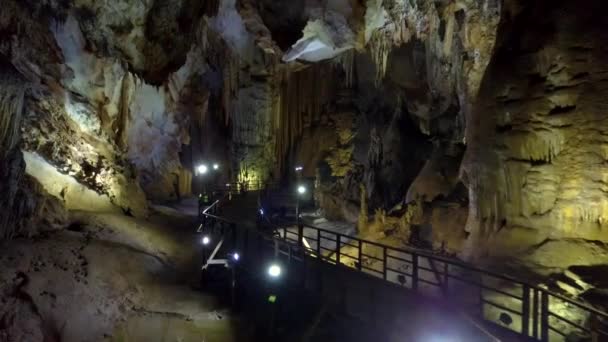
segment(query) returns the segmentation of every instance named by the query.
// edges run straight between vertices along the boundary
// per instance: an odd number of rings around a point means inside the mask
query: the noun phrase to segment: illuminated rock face
[[[65,213],[61,204],[58,200],[48,195],[35,179],[25,174],[26,166],[20,148],[21,144],[20,129],[24,114],[24,96],[29,85],[13,67],[0,58],[0,88],[2,92],[0,99],[0,189],[2,195],[0,201],[0,240],[10,239],[17,236],[32,236],[42,231],[49,231],[61,227],[65,222]]]
[[[5,1],[0,16],[0,34],[11,37],[0,42],[0,55],[31,87],[23,91],[20,143],[10,143],[15,168],[22,170],[21,156],[15,148],[24,149],[28,173],[41,180],[42,187],[61,200],[68,209],[81,209],[78,195],[98,201],[95,209],[146,215],[148,200],[171,200],[188,193],[192,167],[208,154],[222,160],[231,179],[274,180],[289,173],[293,163],[304,163],[306,176],[315,176],[320,165],[328,175],[328,203],[353,217],[364,184],[369,208],[397,212],[413,202],[425,203],[424,225],[432,228],[433,245],[450,245],[450,251],[472,254],[516,255],[544,241],[567,239],[608,240],[605,230],[608,210],[604,164],[608,156],[604,129],[603,26],[588,24],[602,21],[592,6],[542,2],[536,8],[522,1],[333,0],[324,2],[294,1],[289,4],[265,0],[205,2],[187,0],[161,1]],[[468,188],[468,200],[460,198],[461,182]],[[6,178],[16,178],[20,173],[6,167]],[[47,168],[55,177],[44,179]],[[446,222],[452,213],[459,219]]]
[[[500,32],[502,42],[495,54],[482,85],[477,107],[467,119],[467,150],[462,175],[469,185],[471,205],[468,228],[473,235],[471,247],[477,248],[480,240],[489,254],[515,255],[539,242],[563,239],[577,239],[607,242],[608,236],[605,232],[608,203],[605,166],[607,145],[605,112],[607,88],[604,79],[605,67],[602,61],[608,57],[604,45],[607,35],[606,28],[589,24],[606,20],[605,14],[592,4],[583,7],[573,3],[563,2],[558,9],[547,3],[545,7],[526,6],[509,8],[503,16],[505,21]],[[573,263],[578,263],[576,256],[571,255]],[[603,258],[598,258],[597,262],[604,262]]]

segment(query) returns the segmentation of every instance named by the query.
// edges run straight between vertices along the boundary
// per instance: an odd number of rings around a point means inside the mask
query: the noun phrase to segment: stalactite
[[[380,30],[373,33],[369,43],[371,54],[372,59],[376,67],[376,85],[379,85],[382,81],[386,73],[388,61],[388,56],[391,50],[392,46],[392,37],[387,36],[386,32]]]
[[[329,63],[321,63],[296,72],[282,71],[276,77],[276,84],[280,85],[276,92],[277,99],[275,103],[273,124],[277,139],[275,149],[278,173],[282,172],[284,165],[284,159],[302,134],[304,129],[320,119],[325,106],[333,100],[336,94],[335,67]]]
[[[123,76],[121,87],[121,93],[119,103],[118,112],[119,114],[117,119],[115,122],[116,127],[115,130],[116,133],[115,140],[116,143],[121,149],[126,150],[127,146],[127,133],[129,118],[131,97],[133,89],[131,85],[133,77],[129,72]]]
[[[355,68],[355,50],[353,49],[345,52],[337,57],[334,61],[335,61],[335,65],[341,68],[345,75],[343,83],[348,89],[352,88],[353,84]]]
[[[233,103],[237,96],[239,83],[239,75],[240,65],[238,57],[231,53],[227,47],[225,47],[224,55],[223,74],[222,103],[225,125],[228,126],[230,122],[234,108]]]

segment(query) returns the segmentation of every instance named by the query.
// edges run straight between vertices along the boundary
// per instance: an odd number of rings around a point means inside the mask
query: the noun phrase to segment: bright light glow
[[[240,259],[240,255],[239,254],[235,252],[233,255],[233,259],[236,261],[238,261]]]
[[[220,169],[219,168],[219,164],[215,163],[213,165],[213,169],[216,170]]]
[[[430,336],[425,336],[424,340],[430,342],[455,342],[458,340],[451,337],[435,335],[428,335]]]
[[[230,187],[230,184],[228,183],[227,182],[226,187]]]
[[[297,188],[297,190],[299,194],[303,194],[306,193],[306,189],[307,190],[305,186],[301,185]]]
[[[296,172],[302,171],[303,169],[303,167],[301,166],[296,166],[295,169]]]
[[[202,241],[203,246],[204,245],[208,245],[211,241],[209,237],[208,236],[204,236],[201,241]]]
[[[208,172],[208,168],[207,165],[202,164],[197,167],[197,170],[199,174],[206,174]]]
[[[280,266],[276,264],[272,264],[268,269],[268,275],[273,278],[276,278],[280,276],[281,274],[281,268]]]
[[[263,217],[264,214],[264,210],[263,209],[259,209],[260,216],[261,214]]]

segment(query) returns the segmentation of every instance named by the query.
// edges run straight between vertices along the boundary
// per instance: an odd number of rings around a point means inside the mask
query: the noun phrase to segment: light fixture
[[[277,264],[271,264],[268,269],[268,275],[273,278],[278,278],[281,274],[281,267]]]
[[[228,183],[226,183],[226,187],[230,187],[230,184]]]
[[[264,215],[264,211],[261,207],[259,210],[260,215],[263,216]]]
[[[202,240],[201,241],[203,245],[208,245],[211,241],[209,237],[207,236],[203,236]]]
[[[300,185],[299,187],[298,185],[297,191],[298,193],[302,195],[302,194],[306,193],[306,187],[302,185]]]
[[[303,170],[303,167],[301,166],[296,166],[295,169],[296,172],[299,172]]]
[[[216,170],[220,169],[219,168],[219,164],[215,163],[213,165],[213,169]]]
[[[240,257],[239,253],[235,252],[232,256],[234,261],[238,261],[240,258]]]
[[[205,174],[208,172],[208,168],[207,165],[203,164],[202,164],[197,167],[197,170],[200,175],[201,174]]]

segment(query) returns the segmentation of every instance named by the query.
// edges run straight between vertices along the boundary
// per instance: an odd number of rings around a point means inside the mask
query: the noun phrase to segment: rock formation
[[[317,177],[317,196],[326,216],[359,223],[360,231],[373,226],[374,238],[411,243],[478,262],[508,259],[545,276],[576,266],[593,267],[607,263],[608,180],[603,169],[608,159],[608,142],[605,116],[606,96],[607,20],[602,0],[578,2],[562,0],[297,0],[288,2],[264,0],[167,1],[3,0],[0,15],[0,214],[0,240],[29,236],[60,227],[66,220],[66,209],[116,213],[143,218],[149,214],[150,203],[172,201],[200,190],[195,166],[214,161],[222,164],[222,181],[276,182],[294,179],[293,166],[303,165],[303,177]],[[567,247],[572,251],[556,260],[556,252]]]

